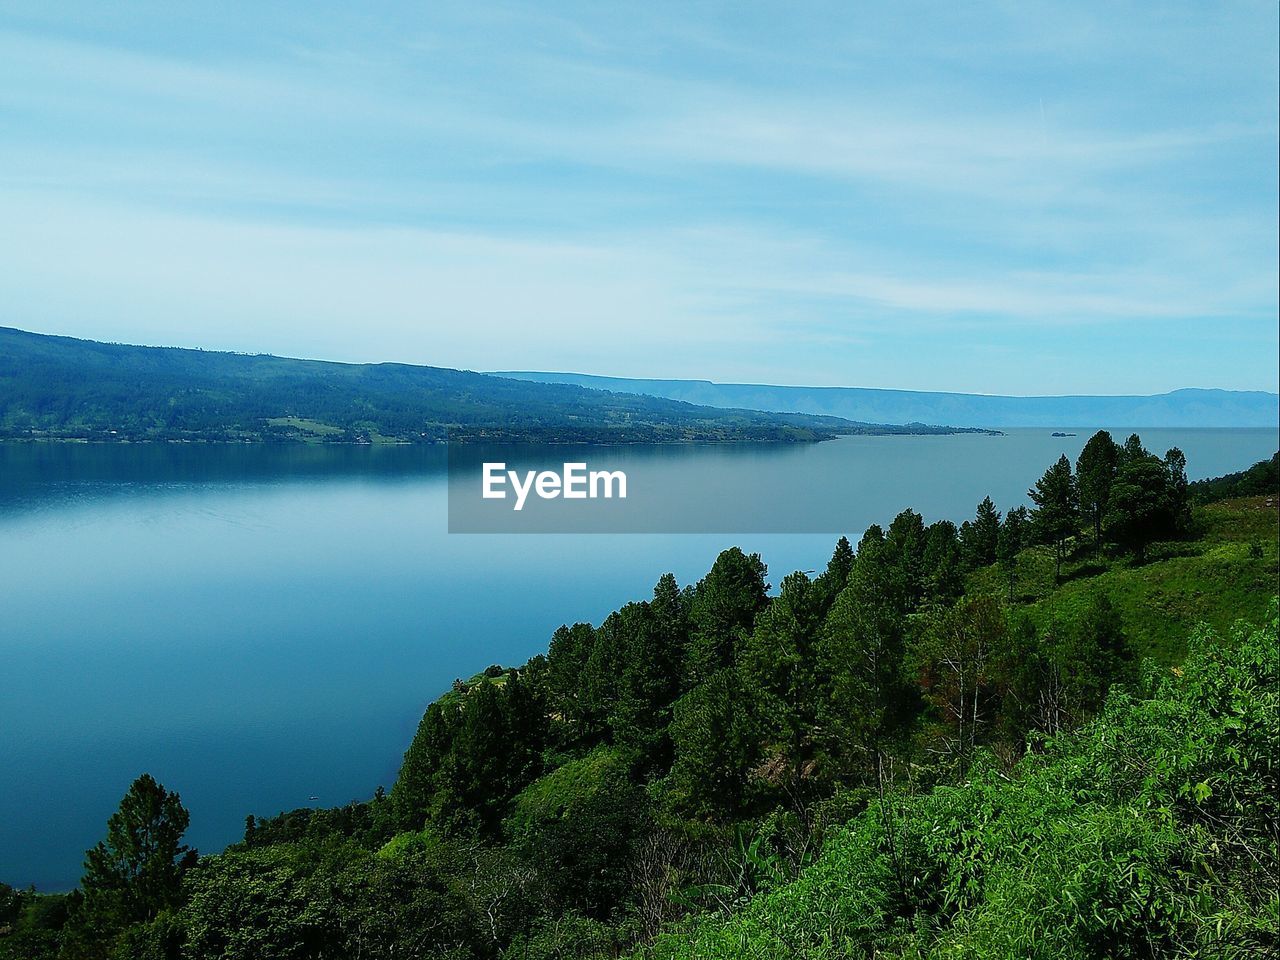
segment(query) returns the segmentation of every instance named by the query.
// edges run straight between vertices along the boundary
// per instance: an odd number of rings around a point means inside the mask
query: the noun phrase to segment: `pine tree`
[[[1088,440],[1076,462],[1077,481],[1081,509],[1084,516],[1093,526],[1095,555],[1100,553],[1103,523],[1108,507],[1112,488],[1116,477],[1121,451],[1107,431],[1101,429]]]
[[[615,743],[634,750],[651,761],[666,763],[665,730],[669,721],[670,706],[680,693],[679,675],[681,650],[673,641],[648,603],[631,603],[609,618],[618,640],[617,677],[614,702],[608,708],[609,725]]]
[[[854,551],[847,537],[841,536],[838,541],[827,566],[826,573],[841,590],[851,570],[855,557]]]
[[[435,807],[436,795],[440,785],[440,773],[445,760],[451,752],[461,714],[459,707],[436,702],[428,707],[404,756],[398,777],[392,787],[391,800],[396,825],[403,830],[420,829]]]
[[[750,799],[750,773],[760,756],[755,697],[745,687],[737,669],[727,668],[717,672],[696,686],[675,704],[671,729],[674,757],[670,778],[674,803],[685,815],[725,822],[741,817]]]
[[[742,672],[752,690],[757,693],[762,711],[785,757],[792,787],[798,786],[804,763],[810,758],[817,705],[820,699],[815,651],[820,621],[814,605],[813,584],[803,573],[795,572],[784,578],[779,595],[758,617],[755,628],[743,651]]]
[[[912,656],[920,671],[922,690],[926,700],[933,705],[939,722],[940,746],[944,754],[960,761],[962,770],[977,745],[986,738],[998,710],[999,655],[1007,646],[1007,624],[998,600],[982,595],[930,613],[913,645]]]
[[[838,596],[822,628],[819,650],[819,666],[831,687],[831,694],[821,705],[820,720],[834,754],[853,760],[868,776],[887,731],[896,717],[904,713],[908,695],[901,675],[905,621],[888,568],[860,557],[851,573],[846,587]]]
[[[1112,685],[1127,683],[1132,679],[1133,667],[1132,655],[1127,643],[1119,610],[1107,594],[1099,593],[1092,596],[1064,646],[1062,667],[1072,724],[1081,724],[1101,708]]]
[[[977,506],[975,518],[972,522],[966,522],[961,529],[961,536],[966,562],[972,567],[983,567],[996,563],[1001,514],[990,497],[985,497]]]
[[[1121,546],[1133,554],[1138,563],[1145,563],[1147,546],[1162,533],[1173,533],[1173,486],[1168,466],[1160,459],[1144,451],[1125,458],[1113,487],[1105,527]]]
[[[1190,495],[1189,484],[1186,472],[1186,457],[1178,447],[1167,450],[1164,460],[1169,482],[1169,500],[1171,533],[1180,535],[1186,532],[1190,524]]]
[[[588,718],[588,705],[585,695],[586,667],[595,643],[595,629],[589,623],[577,623],[572,626],[563,625],[556,630],[550,641],[547,657],[548,684],[554,708],[568,724],[581,726]]]
[[[689,617],[690,591],[681,591],[674,574],[668,573],[663,575],[655,586],[650,607],[660,632],[664,655],[674,663],[673,670],[682,693],[690,683],[682,668],[688,654],[691,626]]]
[[[839,593],[844,587],[855,560],[855,554],[852,546],[847,538],[843,536],[838,540],[825,571],[815,580],[815,603],[821,616],[824,616]]]
[[[901,512],[892,522],[884,539],[885,555],[889,562],[898,567],[908,602],[913,609],[924,595],[924,567],[925,529],[922,516],[913,510],[908,509]]]
[[[1076,485],[1069,459],[1064,454],[1042,477],[1028,493],[1035,506],[1031,514],[1032,523],[1043,542],[1051,544],[1055,547],[1055,579],[1060,581],[1062,564],[1068,539],[1075,534],[1079,518]]]
[[[181,842],[189,822],[189,815],[177,793],[170,793],[147,773],[135,780],[108,821],[106,838],[87,851],[82,887],[89,901],[101,898],[112,900],[119,905],[123,919],[128,923],[147,921],[178,901],[183,873],[194,858],[189,848]]]
[[[693,682],[698,682],[719,670],[734,664],[743,641],[752,631],[757,614],[768,605],[767,568],[758,554],[745,555],[740,548],[734,547],[721,552],[708,575],[695,588],[690,608],[691,634],[687,660],[687,669]]]
[[[1009,581],[1009,601],[1013,603],[1016,580],[1018,554],[1028,545],[1029,525],[1028,512],[1025,507],[1017,507],[1007,512],[1000,528],[997,549],[998,560],[1007,570]]]
[[[925,595],[934,602],[950,602],[963,592],[963,566],[960,541],[955,525],[949,521],[943,520],[930,525],[926,530],[923,563]]]

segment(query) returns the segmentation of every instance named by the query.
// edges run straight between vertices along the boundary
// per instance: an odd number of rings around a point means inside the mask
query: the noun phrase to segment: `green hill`
[[[349,364],[254,355],[101,343],[0,328],[0,438],[62,439],[355,442],[472,440],[611,443],[694,441],[812,441],[840,434],[945,432],[949,429],[866,424],[833,417],[710,408],[671,400],[554,384],[539,384],[450,369],[402,364]]]

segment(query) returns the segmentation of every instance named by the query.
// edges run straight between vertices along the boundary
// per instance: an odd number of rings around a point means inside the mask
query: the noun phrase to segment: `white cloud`
[[[598,372],[833,382],[857,357],[860,374],[908,386],[949,386],[947,359],[977,358],[1035,329],[1107,341],[1130,329],[1224,330],[1221,343],[1242,342],[1236,366],[1254,386],[1275,367],[1256,348],[1275,341],[1276,290],[1275,115],[1269,98],[1219,96],[1241,87],[1241,63],[1196,56],[1186,29],[1162,23],[1147,36],[1101,29],[1099,17],[1013,7],[984,16],[999,27],[979,53],[961,25],[922,32],[908,15],[858,28],[782,16],[769,34],[654,9],[628,19],[594,7],[562,12],[521,6],[428,15],[429,29],[311,30],[191,50],[110,38],[74,41],[58,30],[0,32],[0,210],[8,323],[82,335],[360,359],[398,359],[476,367],[568,367]],[[1152,341],[1174,370],[1195,369],[1185,336]],[[931,367],[901,361],[926,336],[943,344]],[[1195,70],[1191,87],[1165,73],[1174,50]],[[1123,375],[1122,360],[1100,362],[1091,350],[1089,376]],[[1075,77],[1082,57],[1099,71]]]

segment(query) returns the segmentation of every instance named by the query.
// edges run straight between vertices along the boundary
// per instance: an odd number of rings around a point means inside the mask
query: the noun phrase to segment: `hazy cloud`
[[[1221,10],[1003,5],[940,12],[930,5],[872,12],[819,3],[745,9],[519,4],[364,9],[235,5],[194,15],[162,4],[61,10],[14,3],[0,18],[0,250],[6,262],[6,324],[85,336],[366,360],[396,359],[477,368],[555,368],[614,374],[1007,391],[1129,392],[1198,384],[1274,389],[1277,371],[1275,8],[1259,4]]]

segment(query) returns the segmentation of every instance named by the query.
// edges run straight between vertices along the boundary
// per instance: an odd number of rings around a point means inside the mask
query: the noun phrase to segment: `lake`
[[[1025,502],[1025,490],[1061,452],[1075,458],[1092,429],[1064,427],[1078,436],[1052,437],[1048,430],[1014,430],[1003,436],[855,437],[802,446],[594,448],[589,454],[690,492],[666,514],[650,503],[651,529],[722,532],[639,534],[448,534],[446,453],[440,448],[160,445],[0,444],[0,785],[0,881],[55,890],[75,885],[84,850],[102,837],[106,820],[133,778],[145,770],[181,794],[192,815],[188,842],[209,852],[241,837],[245,815],[348,802],[390,785],[421,713],[457,677],[467,677],[492,663],[517,664],[544,649],[554,628],[565,621],[598,620],[628,600],[645,598],[660,574],[672,570],[683,585],[703,575],[721,549],[734,544],[763,554],[775,585],[789,571],[822,569],[840,531],[855,541],[869,523],[885,524],[904,507],[960,522],[986,493],[1003,509]],[[1238,470],[1276,451],[1276,430],[1140,430],[1153,452],[1180,446],[1193,479]],[[749,493],[713,525],[690,502],[713,502],[727,468],[748,481]],[[734,516],[753,534],[725,533]]]

